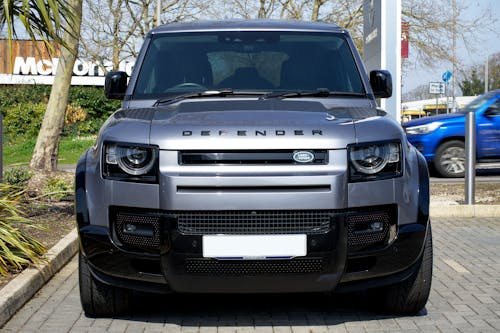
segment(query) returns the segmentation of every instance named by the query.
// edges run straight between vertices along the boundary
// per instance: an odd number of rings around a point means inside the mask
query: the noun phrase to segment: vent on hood
[[[212,164],[219,165],[246,165],[250,164],[255,165],[283,165],[306,164],[323,165],[328,163],[328,150],[260,150],[256,151],[179,151],[179,165],[208,165]],[[305,153],[311,156],[310,160],[302,161],[296,157],[298,153]]]

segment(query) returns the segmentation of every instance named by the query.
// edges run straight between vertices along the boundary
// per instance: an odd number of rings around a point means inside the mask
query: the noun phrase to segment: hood
[[[449,114],[445,114],[433,116],[424,117],[419,119],[415,119],[407,122],[404,125],[404,127],[410,127],[423,125],[438,121],[441,121],[448,122],[451,120],[456,119],[465,118],[465,115],[461,113],[451,113]]]
[[[174,106],[157,109],[151,122],[150,143],[157,145],[162,149],[169,150],[204,150],[221,149],[226,150],[249,149],[307,149],[344,148],[350,143],[355,142],[355,132],[353,124],[353,117],[347,112],[327,109],[322,103],[310,101],[285,101],[277,99],[258,101],[239,100],[223,101],[208,101],[184,102]]]

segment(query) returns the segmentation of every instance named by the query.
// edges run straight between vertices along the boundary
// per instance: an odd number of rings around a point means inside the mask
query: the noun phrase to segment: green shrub
[[[51,86],[47,85],[2,85],[0,88],[0,109],[4,117],[6,110],[18,104],[33,103],[47,103],[50,95]]]
[[[96,134],[103,123],[110,115],[120,107],[120,101],[110,100],[106,98],[102,87],[86,86],[72,86],[70,89],[69,99],[70,113],[79,112],[83,111],[86,115],[85,119],[77,122],[68,124],[65,129],[63,135],[87,135]],[[46,104],[50,95],[51,86],[39,85],[4,85],[0,87],[0,109],[5,119],[13,108],[16,115],[25,108],[29,108],[33,105]],[[12,129],[13,133],[6,133],[9,135],[17,135],[21,133],[24,135],[36,136],[38,132],[39,126],[29,126],[32,130],[26,133],[24,129],[16,130],[17,123]],[[35,117],[32,122],[41,124],[42,114],[40,118]],[[21,125],[27,120],[19,121]],[[25,115],[24,118],[30,117],[33,115]]]
[[[11,169],[4,172],[4,181],[6,184],[18,186],[22,186],[26,184],[31,178],[32,174],[29,170],[25,168],[16,167]]]
[[[72,190],[71,186],[64,179],[60,178],[51,178],[45,186],[43,190],[43,195],[47,196],[51,201],[59,201],[67,196]]]
[[[27,138],[36,137],[40,128],[41,124],[46,108],[46,104],[42,103],[26,103],[24,104],[17,104],[7,109],[3,121],[4,131],[7,138],[14,138],[20,136]]]
[[[83,121],[77,123],[71,124],[67,124],[64,128],[63,132],[63,136],[69,137],[74,136],[84,136],[93,135],[97,134],[105,119],[95,118],[90,118]]]
[[[22,212],[17,207],[21,201],[19,200],[23,193],[17,188],[0,182],[0,275],[4,275],[11,271],[18,271],[32,263],[36,263],[40,257],[46,250],[42,244],[25,232],[21,231],[15,224],[22,224],[28,227],[33,227],[31,221],[24,218]]]
[[[107,99],[104,94],[104,89],[101,87],[71,86],[69,100],[72,105],[73,105],[82,107],[87,113],[90,118],[99,119],[106,119],[115,111],[120,107],[120,101]]]

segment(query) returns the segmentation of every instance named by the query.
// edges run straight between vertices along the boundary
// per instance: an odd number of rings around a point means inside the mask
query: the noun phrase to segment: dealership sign
[[[42,59],[38,60],[34,57],[25,57],[19,56],[14,59],[12,74],[0,74],[0,84],[53,84],[54,78],[59,62],[59,58]],[[87,61],[78,58],[75,62],[73,69],[72,85],[104,85],[104,78],[105,72],[112,70],[112,63],[108,61],[102,63]],[[130,76],[134,63],[127,61],[120,62],[118,70],[125,71]]]

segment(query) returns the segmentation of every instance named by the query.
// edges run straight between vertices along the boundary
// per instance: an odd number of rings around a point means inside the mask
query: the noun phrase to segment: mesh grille
[[[389,227],[389,221],[390,221],[388,212],[369,212],[371,213],[366,213],[347,216],[348,247],[375,245],[374,244],[385,242]],[[378,222],[382,223],[382,229],[379,231],[372,231],[368,229],[371,222]]]
[[[243,276],[262,275],[285,274],[294,274],[317,273],[322,271],[323,262],[322,259],[304,259],[282,260],[270,260],[226,261],[222,261],[210,259],[187,259],[186,264],[186,273],[219,276]]]
[[[217,212],[209,211],[198,211],[196,212],[183,212],[176,214],[179,232],[189,235],[228,234],[316,234],[327,233],[330,229],[330,221],[334,214],[332,211],[221,211]]]
[[[116,232],[120,241],[125,244],[142,248],[146,248],[155,249],[160,247],[160,231],[159,216],[151,215],[140,215],[118,212],[115,218],[115,224]],[[153,236],[144,236],[134,235],[124,232],[124,226],[129,223],[145,227],[153,231]]]

